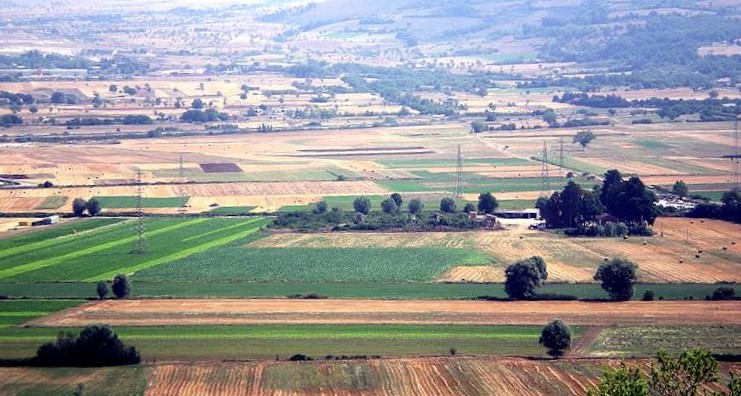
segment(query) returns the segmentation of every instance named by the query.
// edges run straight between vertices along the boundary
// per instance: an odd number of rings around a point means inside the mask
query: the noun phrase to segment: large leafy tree
[[[114,277],[111,288],[114,294],[117,298],[121,299],[129,297],[131,290],[131,286],[127,276],[124,274],[119,274]]]
[[[569,328],[563,321],[556,319],[548,324],[543,328],[538,342],[546,348],[549,355],[553,357],[560,357],[570,348],[572,340],[571,330]]]
[[[505,273],[505,291],[511,298],[518,299],[526,299],[535,296],[535,288],[541,286],[548,276],[546,263],[543,259],[537,256],[532,257],[515,263],[506,268]]]
[[[366,215],[370,212],[371,207],[371,203],[370,201],[367,197],[361,196],[363,197],[358,197],[354,200],[353,205],[354,208],[356,212]]]
[[[75,216],[82,216],[87,208],[87,201],[81,198],[77,198],[73,200],[72,207],[73,212]]]
[[[602,288],[609,293],[611,299],[615,301],[626,301],[631,299],[634,293],[635,289],[634,285],[637,279],[636,273],[637,265],[629,260],[621,259],[613,259],[599,266],[593,280],[601,282]]]
[[[499,204],[496,198],[489,192],[484,192],[479,195],[478,200],[478,211],[482,213],[490,214],[494,212],[498,208]]]

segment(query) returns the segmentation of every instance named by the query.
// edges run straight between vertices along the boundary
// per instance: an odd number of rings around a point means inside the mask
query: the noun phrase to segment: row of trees
[[[579,226],[594,221],[596,217],[604,213],[608,213],[629,224],[638,225],[646,223],[653,224],[658,214],[658,209],[655,204],[657,199],[654,193],[646,188],[640,178],[633,176],[626,181],[618,170],[610,170],[605,174],[602,185],[590,190],[585,190],[577,183],[569,181],[562,191],[553,193],[549,199],[539,198],[536,205],[549,228],[553,229]]]
[[[703,203],[696,206],[688,215],[691,217],[721,219],[741,223],[741,192],[737,191],[729,191],[724,194],[721,200],[721,204],[711,203]]]
[[[499,203],[495,197],[489,192],[479,194],[477,206],[469,202],[463,208],[463,213],[468,213],[476,211],[480,213],[491,214],[499,207]],[[404,201],[402,196],[398,193],[394,193],[381,202],[381,208],[384,213],[391,214],[398,214],[401,210]],[[366,197],[362,196],[356,198],[353,202],[353,209],[357,212],[365,215],[369,214],[372,208],[372,202]],[[455,213],[458,208],[456,200],[449,197],[441,198],[439,210],[444,213]],[[409,213],[415,215],[421,213],[424,208],[424,204],[419,198],[415,198],[408,201],[407,208]],[[328,207],[326,201],[321,201],[315,208],[315,213],[325,213]]]
[[[117,274],[112,281],[110,288],[117,299],[124,299],[129,297],[131,293],[131,285],[126,274]],[[109,282],[102,280],[96,284],[96,293],[101,300],[106,298],[109,293]]]
[[[547,265],[541,257],[534,256],[527,259],[519,261],[507,267],[505,271],[505,292],[513,299],[530,299],[536,296],[535,289],[543,284],[548,279]],[[607,291],[612,301],[626,301],[631,299],[635,291],[634,285],[637,280],[637,265],[628,260],[620,259],[613,259],[600,265],[593,279],[601,283],[602,288]]]
[[[91,216],[95,216],[99,214],[102,208],[98,199],[96,198],[92,198],[87,201],[82,198],[75,198],[72,203],[72,209],[75,216],[81,217],[86,213]]]

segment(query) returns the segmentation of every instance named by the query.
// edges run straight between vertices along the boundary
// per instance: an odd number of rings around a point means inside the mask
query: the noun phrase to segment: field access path
[[[463,301],[446,301],[330,300],[242,299],[214,300],[153,300],[113,300],[92,302],[31,321],[28,325],[56,327],[79,326],[96,323],[106,323],[117,326],[250,324],[434,324],[513,325],[541,325],[558,317],[571,325],[595,326],[630,325],[679,325],[696,324],[741,325],[741,303],[736,301],[586,302],[571,301],[507,302]]]

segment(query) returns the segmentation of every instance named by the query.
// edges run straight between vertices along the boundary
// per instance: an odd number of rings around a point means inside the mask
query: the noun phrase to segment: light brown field
[[[734,301],[682,301],[599,303],[571,301],[565,302],[535,302],[445,301],[331,300],[221,300],[113,300],[92,302],[27,322],[28,325],[51,327],[76,327],[94,323],[106,323],[116,326],[269,324],[287,323],[298,324],[438,324],[539,325],[553,318],[559,318],[573,325],[608,326],[612,325],[713,324],[741,325],[741,303]]]
[[[624,173],[639,174],[642,178],[649,175],[670,175],[681,174],[683,173],[676,170],[649,164],[651,163],[616,158],[610,159],[589,157],[579,158],[579,160],[593,165],[603,167],[607,169],[618,169]]]
[[[618,366],[619,360],[599,359],[530,360],[518,358],[458,357],[430,357],[332,362],[204,362],[170,363],[148,365],[136,375],[128,368],[101,368],[85,370],[76,370],[76,374],[59,375],[40,368],[0,368],[0,394],[5,394],[6,390],[36,389],[37,384],[42,383],[51,388],[71,390],[82,382],[87,390],[105,390],[112,376],[126,375],[130,383],[146,382],[146,394],[160,396],[190,396],[213,395],[237,396],[340,395],[370,396],[393,395],[430,395],[449,396],[488,395],[521,396],[583,395],[597,383],[605,366]],[[724,373],[740,370],[739,364],[721,364],[720,371]],[[628,363],[647,369],[649,360],[630,359]],[[722,387],[716,385],[707,388],[711,391],[721,391]]]

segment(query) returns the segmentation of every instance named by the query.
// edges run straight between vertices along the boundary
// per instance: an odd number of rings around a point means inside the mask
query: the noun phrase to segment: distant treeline
[[[684,99],[654,98],[630,101],[616,95],[589,95],[585,93],[565,93],[561,97],[557,95],[553,97],[553,102],[568,103],[573,105],[600,108],[658,108],[657,114],[663,118],[675,119],[680,116],[691,114],[699,114],[702,121],[718,121],[733,120],[741,111],[741,99],[715,98],[709,98],[701,100],[693,99]]]
[[[68,126],[87,126],[110,125],[120,124],[127,125],[140,125],[153,124],[153,121],[151,117],[144,115],[129,115],[124,117],[108,118],[76,118],[69,120],[65,123]]]

